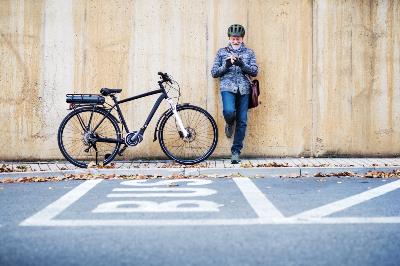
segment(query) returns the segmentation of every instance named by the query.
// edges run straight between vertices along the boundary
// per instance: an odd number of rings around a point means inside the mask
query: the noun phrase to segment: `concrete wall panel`
[[[0,117],[0,144],[1,148],[0,157],[5,159],[18,158],[30,159],[40,157],[36,155],[41,152],[41,143],[47,138],[42,133],[42,128],[46,126],[43,116],[44,105],[43,100],[46,96],[42,93],[41,75],[43,71],[43,33],[44,1],[0,1],[0,38],[0,104],[1,108]]]
[[[400,75],[399,68],[400,62],[398,54],[399,48],[399,13],[400,3],[396,1],[315,1],[314,8],[313,30],[314,34],[314,53],[313,96],[314,100],[313,155],[332,154],[379,155],[398,154],[400,148],[399,107]]]
[[[312,116],[311,94],[312,84],[312,6],[310,1],[251,1],[249,8],[249,36],[248,43],[256,52],[260,68],[259,79],[261,83],[261,106],[249,112],[249,133],[246,142],[247,146],[245,151],[253,155],[264,154],[270,156],[301,155],[310,155]]]
[[[255,51],[260,69],[259,78],[261,85],[261,106],[249,112],[248,130],[243,154],[255,156],[348,155],[397,155],[400,150],[400,55],[400,1],[322,0],[295,1],[283,0],[218,0],[171,0],[167,1],[149,0],[128,1],[124,0],[63,1],[53,0],[0,0],[0,135],[0,159],[49,159],[62,158],[57,146],[56,135],[58,126],[66,112],[65,93],[97,93],[101,87],[123,88],[120,99],[157,88],[157,71],[169,72],[180,82],[182,91],[181,101],[203,106],[215,117],[219,127],[220,141],[214,155],[225,156],[230,152],[231,140],[225,139],[218,80],[211,77],[210,71],[216,51],[227,44],[226,30],[230,24],[239,23],[246,27],[245,43]],[[142,126],[156,96],[123,105],[129,127],[133,130]],[[150,124],[142,145],[126,151],[125,158],[152,157],[164,157],[157,143],[151,141],[156,119]],[[168,107],[165,103],[154,118]]]

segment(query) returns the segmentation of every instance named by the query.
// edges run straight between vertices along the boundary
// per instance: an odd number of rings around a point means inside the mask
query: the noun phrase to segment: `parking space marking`
[[[341,200],[318,207],[301,213],[294,216],[296,218],[304,219],[305,218],[317,218],[327,216],[332,214],[346,209],[353,206],[369,200],[387,193],[397,189],[400,187],[400,180],[398,180],[369,190],[346,198]]]
[[[56,216],[63,212],[67,208],[75,202],[77,201],[84,195],[102,181],[102,179],[98,179],[96,180],[88,180],[79,185],[49,205],[45,208],[34,215],[23,221],[20,225],[35,225],[47,222],[52,220]]]
[[[400,217],[322,217],[347,208],[397,189],[400,187],[400,180],[364,192],[300,214],[289,217],[284,217],[280,211],[271,203],[249,178],[233,178],[235,182],[246,199],[260,218],[208,219],[84,219],[53,219],[64,211],[102,181],[101,179],[95,180],[89,180],[79,185],[52,203],[42,210],[20,223],[20,226],[209,226],[252,225],[281,224],[392,224],[400,224]],[[167,209],[179,206],[182,202],[176,201],[168,205],[162,207]],[[196,180],[185,180],[185,182],[195,182],[190,185],[198,184],[202,181]],[[151,183],[145,184],[140,182],[134,183],[149,187]],[[108,205],[105,209],[116,207]],[[156,185],[161,185],[165,181],[161,181]],[[192,201],[195,204],[201,203]],[[153,208],[156,206],[149,206]]]
[[[274,206],[256,186],[249,178],[233,178],[233,179],[250,205],[255,211],[259,218],[267,218],[271,219],[282,218],[284,217],[280,211]]]

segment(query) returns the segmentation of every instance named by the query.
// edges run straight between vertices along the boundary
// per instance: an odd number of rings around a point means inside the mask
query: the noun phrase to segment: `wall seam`
[[[315,26],[315,13],[317,13],[314,9],[315,1],[317,0],[312,0],[311,4],[312,12],[311,26],[312,28],[312,52],[311,50],[312,58],[312,69],[311,73],[312,77],[311,87],[311,93],[312,101],[311,99],[312,106],[311,137],[311,156],[315,156],[315,137],[316,133],[315,124],[315,67],[316,67],[314,63],[318,61],[314,58],[316,57],[315,50],[315,40],[316,36],[314,36]]]

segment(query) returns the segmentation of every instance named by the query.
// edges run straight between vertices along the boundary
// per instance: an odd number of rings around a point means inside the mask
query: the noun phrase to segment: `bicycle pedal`
[[[123,154],[123,153],[128,146],[126,144],[118,153],[119,156],[122,156]]]

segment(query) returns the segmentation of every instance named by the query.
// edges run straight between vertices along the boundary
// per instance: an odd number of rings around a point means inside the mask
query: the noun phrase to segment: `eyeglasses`
[[[228,39],[230,39],[230,41],[242,41],[243,39],[243,37],[236,37],[232,36]]]

